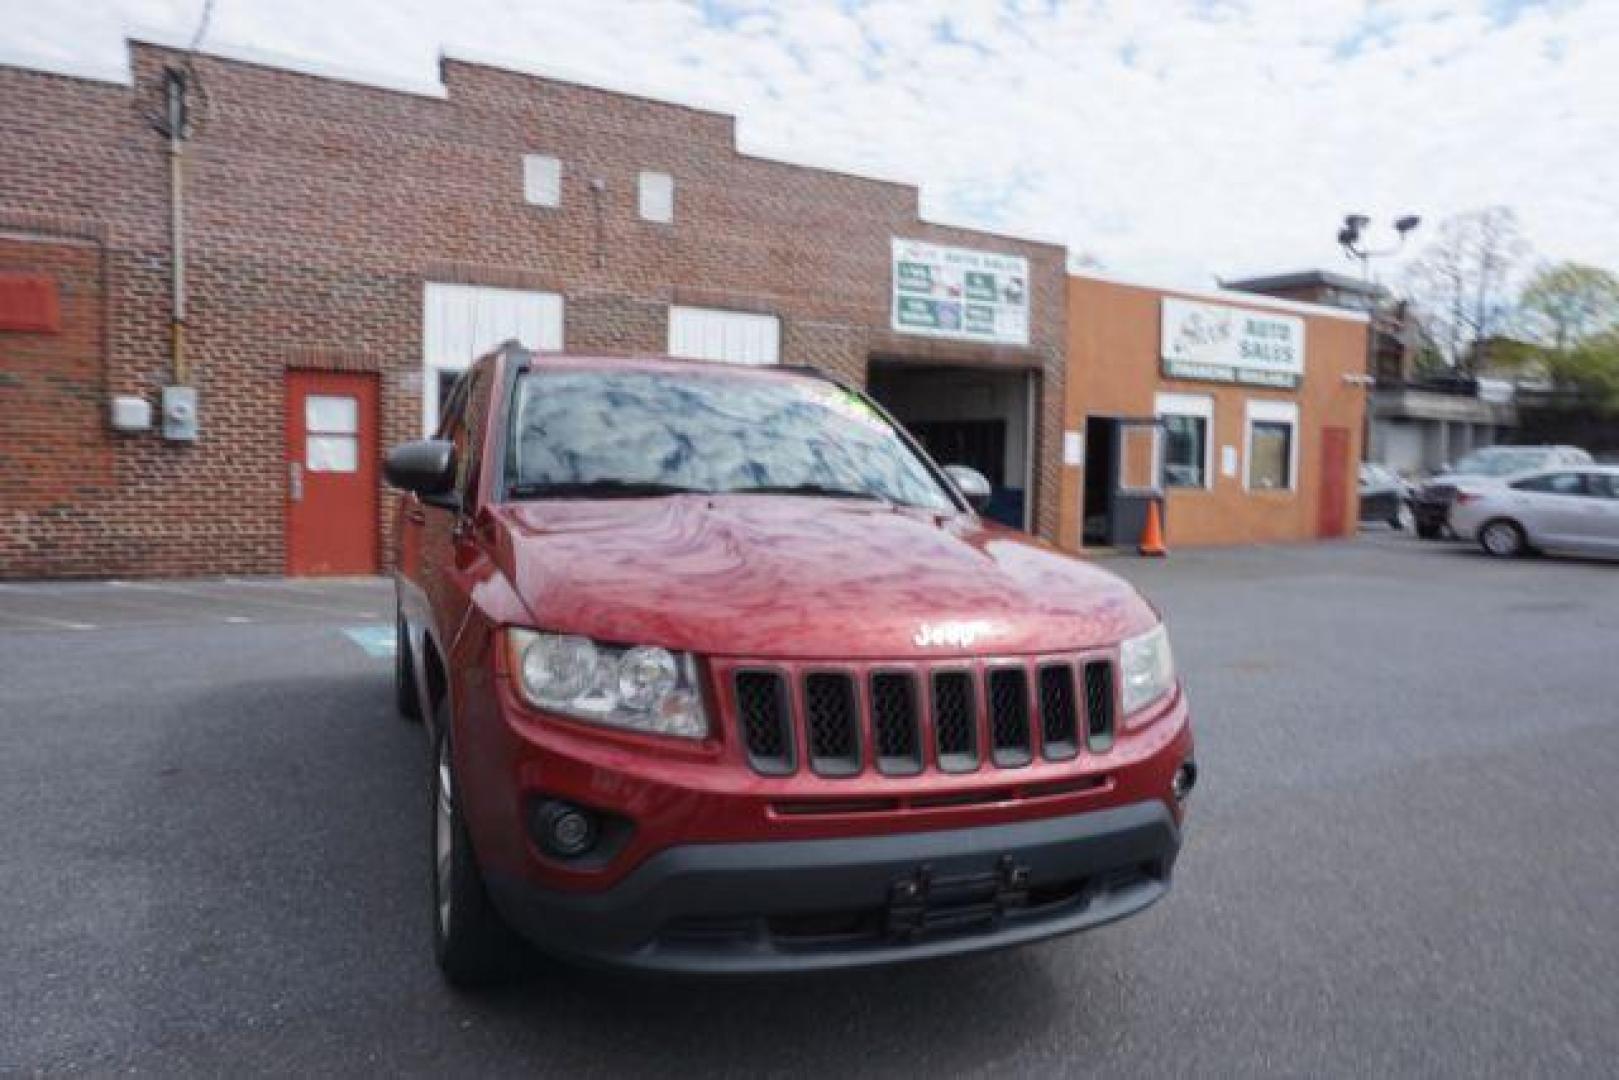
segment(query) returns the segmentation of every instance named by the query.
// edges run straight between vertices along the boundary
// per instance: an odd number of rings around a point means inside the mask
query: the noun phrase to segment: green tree
[[[1599,267],[1569,261],[1541,267],[1526,284],[1519,299],[1519,314],[1527,339],[1559,352],[1571,350],[1619,326],[1619,276]]]
[[[1610,408],[1619,408],[1619,277],[1604,269],[1570,261],[1542,267],[1526,284],[1519,298],[1519,318],[1524,341],[1516,347],[1516,367],[1538,370],[1560,387],[1570,388]]]

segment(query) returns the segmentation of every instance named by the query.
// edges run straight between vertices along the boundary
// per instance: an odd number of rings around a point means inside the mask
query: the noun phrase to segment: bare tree
[[[1512,274],[1530,250],[1514,211],[1504,206],[1494,206],[1453,216],[1440,223],[1436,236],[1406,270],[1408,287],[1447,362],[1459,371],[1472,372],[1485,357],[1491,338],[1505,330],[1512,320]]]

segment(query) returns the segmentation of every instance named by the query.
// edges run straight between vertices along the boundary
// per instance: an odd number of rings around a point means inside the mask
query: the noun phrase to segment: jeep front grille
[[[861,753],[859,713],[853,679],[846,673],[814,672],[805,676],[803,690],[804,711],[810,762],[816,772],[830,776],[846,776],[859,772]]]
[[[738,721],[745,750],[754,769],[768,775],[784,775],[793,771],[795,760],[793,736],[789,726],[789,708],[786,677],[776,671],[739,670],[735,674],[733,683]]]
[[[1030,761],[1031,737],[1029,723],[1028,681],[1023,667],[997,667],[988,671],[993,755],[995,764],[1005,767],[1024,765]]]
[[[804,761],[816,775],[837,778],[873,771],[888,776],[914,775],[929,769],[955,773],[974,771],[986,763],[997,769],[1014,769],[1038,760],[1072,760],[1083,752],[1103,753],[1112,746],[1115,732],[1116,684],[1111,657],[1093,654],[1082,656],[1045,656],[1026,661],[781,665],[740,661],[715,661],[730,698],[724,705],[732,715],[744,754],[755,771],[768,776],[794,775]]]
[[[1113,743],[1115,723],[1115,702],[1113,668],[1110,662],[1092,661],[1084,664],[1084,675],[1086,699],[1086,725],[1087,746],[1093,751],[1099,752],[1107,750]]]
[[[968,771],[977,766],[977,698],[973,676],[969,670],[944,670],[934,672],[932,679],[932,715],[938,764],[942,770],[955,772]]]
[[[1043,741],[1047,756],[1053,758],[1073,757],[1077,752],[1078,709],[1074,687],[1074,673],[1071,664],[1043,664],[1039,670],[1040,711],[1043,725]]]
[[[870,710],[877,764],[880,771],[893,774],[908,774],[920,771],[922,763],[915,677],[907,672],[881,671],[872,674],[870,680]]]

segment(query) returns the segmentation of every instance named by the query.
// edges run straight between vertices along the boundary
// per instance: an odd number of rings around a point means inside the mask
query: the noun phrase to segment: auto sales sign
[[[1283,388],[1297,388],[1303,376],[1305,359],[1303,318],[1165,297],[1161,309],[1161,355],[1164,374],[1169,377]]]
[[[892,327],[895,331],[1000,344],[1027,345],[1029,338],[1029,278],[1026,258],[936,245],[892,237]]]

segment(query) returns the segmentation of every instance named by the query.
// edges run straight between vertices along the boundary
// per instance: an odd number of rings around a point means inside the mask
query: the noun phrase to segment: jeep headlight
[[[1122,703],[1124,714],[1128,716],[1150,705],[1168,693],[1175,686],[1175,673],[1172,655],[1165,627],[1160,624],[1151,630],[1137,637],[1125,640],[1121,645],[1120,661],[1123,684]]]
[[[609,726],[655,734],[697,739],[707,735],[709,728],[697,682],[695,661],[691,655],[648,646],[608,646],[582,636],[545,633],[519,628],[508,629],[508,646],[514,680],[524,700],[538,709]]]

